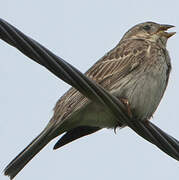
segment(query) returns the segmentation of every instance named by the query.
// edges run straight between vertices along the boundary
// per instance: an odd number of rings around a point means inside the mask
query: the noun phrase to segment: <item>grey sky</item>
[[[56,0],[52,1],[36,0],[27,1],[21,0],[15,1],[7,0],[1,2],[0,11],[0,17],[9,22],[31,37],[35,39],[72,64],[83,72],[84,72],[103,55],[117,44],[124,33],[135,24],[149,20],[161,23],[172,24],[176,26],[175,31],[179,31],[179,10],[178,12],[179,2],[176,0],[167,2],[162,0],[139,1],[95,0],[77,0],[73,1],[65,0]],[[116,136],[112,130],[103,130],[93,135],[78,140],[58,150],[54,151],[52,149],[56,139],[47,145],[19,174],[16,178],[18,180],[42,179],[46,180],[55,179],[69,180],[70,179],[79,179],[93,180],[101,179],[105,180],[112,179],[143,179],[147,180],[156,179],[169,180],[167,179],[177,180],[179,176],[179,163],[162,152],[157,148],[144,140],[128,128],[117,131]],[[70,87],[57,78],[45,69],[20,53],[14,48],[1,41],[0,42],[0,81],[1,85],[0,102],[1,115],[0,128],[1,147],[0,170],[2,173],[3,168],[44,128],[52,115],[54,106],[59,97]],[[179,122],[178,118],[179,96],[179,73],[178,69],[179,65],[179,35],[177,34],[168,41],[168,48],[172,61],[173,68],[167,90],[163,99],[152,121],[168,133],[179,139]],[[0,174],[0,180],[9,179]]]

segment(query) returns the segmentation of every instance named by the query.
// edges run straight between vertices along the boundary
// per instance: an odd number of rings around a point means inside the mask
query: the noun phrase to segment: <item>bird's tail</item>
[[[4,170],[4,174],[10,177],[10,179],[13,179],[24,167],[43,147],[49,143],[51,139],[49,135],[51,131],[51,128],[45,128],[28,146],[18,155],[12,160]]]

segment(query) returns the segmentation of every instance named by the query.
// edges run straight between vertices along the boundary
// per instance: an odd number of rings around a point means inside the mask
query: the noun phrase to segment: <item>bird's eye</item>
[[[147,25],[143,26],[143,29],[147,31],[148,31],[152,28],[150,27],[152,26]]]

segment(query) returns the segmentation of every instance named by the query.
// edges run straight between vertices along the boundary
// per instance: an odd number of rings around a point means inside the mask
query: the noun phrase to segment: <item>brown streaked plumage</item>
[[[131,113],[136,120],[143,121],[149,120],[158,106],[166,88],[171,68],[170,59],[166,47],[167,39],[175,34],[166,32],[166,30],[172,27],[171,25],[162,25],[152,22],[145,22],[137,25],[130,29],[123,37],[117,46],[109,52],[91,67],[86,73],[88,77],[95,81],[111,93],[120,99],[125,99],[128,101]],[[116,119],[106,108],[89,100],[75,89],[71,88],[58,101],[54,109],[54,115],[44,130],[5,168],[5,175],[9,175],[12,180],[24,166],[47,144],[54,138],[64,133],[65,133],[55,145],[54,150],[74,140],[97,131],[103,128],[114,128],[117,126],[124,127],[126,124],[119,123],[120,119]]]

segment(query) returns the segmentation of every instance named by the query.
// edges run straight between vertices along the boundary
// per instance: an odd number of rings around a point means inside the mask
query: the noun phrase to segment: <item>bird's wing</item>
[[[147,49],[147,45],[145,41],[139,42],[139,40],[135,40],[121,43],[118,45],[98,61],[85,73],[87,76],[96,82],[109,91],[116,88],[120,86],[119,80],[131,73],[134,69],[138,67],[145,58],[146,53]],[[50,123],[58,123],[54,126],[59,127],[62,122],[69,116],[74,112],[79,109],[90,101],[87,98],[74,88],[72,88],[64,94],[59,100],[56,105],[54,109],[54,115]],[[95,127],[81,126],[82,127],[77,127],[66,132],[57,142],[54,147],[56,149],[84,136],[89,135],[101,129],[99,127]]]
[[[147,51],[148,45],[147,41],[141,40],[130,40],[128,41],[120,42],[116,47],[109,52],[98,61],[85,73],[88,77],[96,82],[106,89],[106,90],[111,91],[111,87],[115,87],[115,84],[122,78],[127,75],[136,68],[137,68],[144,59]],[[58,123],[63,120],[67,117],[71,115],[72,113],[78,109],[79,109],[90,101],[87,98],[74,88],[71,88],[59,99],[54,108],[54,115],[51,121],[54,121],[51,123]]]

